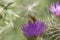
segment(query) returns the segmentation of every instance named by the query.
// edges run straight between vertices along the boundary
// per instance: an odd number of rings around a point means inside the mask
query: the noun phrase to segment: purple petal
[[[60,15],[60,5],[56,7],[56,11],[57,15]]]
[[[55,8],[54,4],[51,4],[50,7],[50,11],[54,14],[56,12],[56,8]]]
[[[44,23],[42,22],[37,22],[38,26],[37,24],[37,33],[36,31],[37,35],[39,35],[44,31],[45,27]]]
[[[23,29],[22,27],[24,35],[30,37],[36,35],[37,36],[41,34],[44,30],[44,29],[45,26],[43,22],[35,21],[35,23],[33,23],[30,21],[29,20],[27,25],[25,25],[27,24],[23,25]]]
[[[58,1],[56,4],[56,8],[57,7],[60,5]]]
[[[58,1],[56,4],[52,4],[50,7],[50,10],[54,15],[59,16],[60,16],[60,5]]]
[[[23,31],[27,29],[28,25],[27,24],[23,24],[22,27],[22,29]]]

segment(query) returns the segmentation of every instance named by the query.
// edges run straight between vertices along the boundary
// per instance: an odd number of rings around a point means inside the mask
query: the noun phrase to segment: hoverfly
[[[30,15],[28,15],[30,21],[35,22],[36,20],[36,18],[34,16]]]

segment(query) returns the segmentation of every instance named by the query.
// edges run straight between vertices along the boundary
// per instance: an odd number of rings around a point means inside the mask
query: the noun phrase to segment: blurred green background
[[[42,20],[42,21],[47,22],[47,19],[48,17],[51,17],[51,12],[49,11],[49,7],[51,3],[55,2],[60,0],[14,0],[15,3],[16,3],[16,6],[15,6],[16,8],[14,9],[12,8],[12,10],[16,11],[17,14],[19,12],[19,14],[18,14],[20,17],[17,18],[13,22],[14,23],[14,27],[12,27],[8,29],[6,28],[6,30],[5,30],[0,34],[0,40],[25,40],[25,38],[23,34],[21,29],[22,26],[21,26],[22,24],[27,23],[27,20],[28,20],[27,16],[29,14],[35,16],[37,19]],[[32,11],[29,11],[27,10],[28,7],[26,6],[33,5],[34,3],[38,3],[36,4],[37,5],[32,8],[33,10]],[[38,40],[44,40],[41,36]],[[4,24],[0,21],[0,24]],[[27,14],[25,15],[25,14]],[[12,17],[14,17],[12,16]],[[24,16],[26,16],[24,17]]]

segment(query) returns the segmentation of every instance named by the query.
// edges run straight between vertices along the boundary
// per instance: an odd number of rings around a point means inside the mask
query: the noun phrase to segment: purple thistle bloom
[[[49,8],[52,13],[57,16],[60,16],[60,4],[57,2],[55,5],[54,3],[50,5],[50,8]]]
[[[22,26],[23,34],[27,37],[40,36],[44,30],[45,28],[45,26],[43,22],[40,22],[36,20],[33,24],[33,22],[29,20],[27,24],[23,24]]]

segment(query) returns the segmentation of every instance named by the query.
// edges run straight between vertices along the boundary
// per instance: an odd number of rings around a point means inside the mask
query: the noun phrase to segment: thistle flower
[[[52,13],[57,16],[60,16],[60,4],[57,2],[55,5],[54,3],[50,5],[50,8],[49,8]]]
[[[45,26],[43,22],[39,22],[39,21],[35,19],[35,20],[30,21],[29,19],[27,24],[23,24],[22,27],[23,34],[29,39],[27,40],[36,40],[37,37],[41,35],[45,28]],[[33,21],[33,22],[32,23],[32,21]]]

